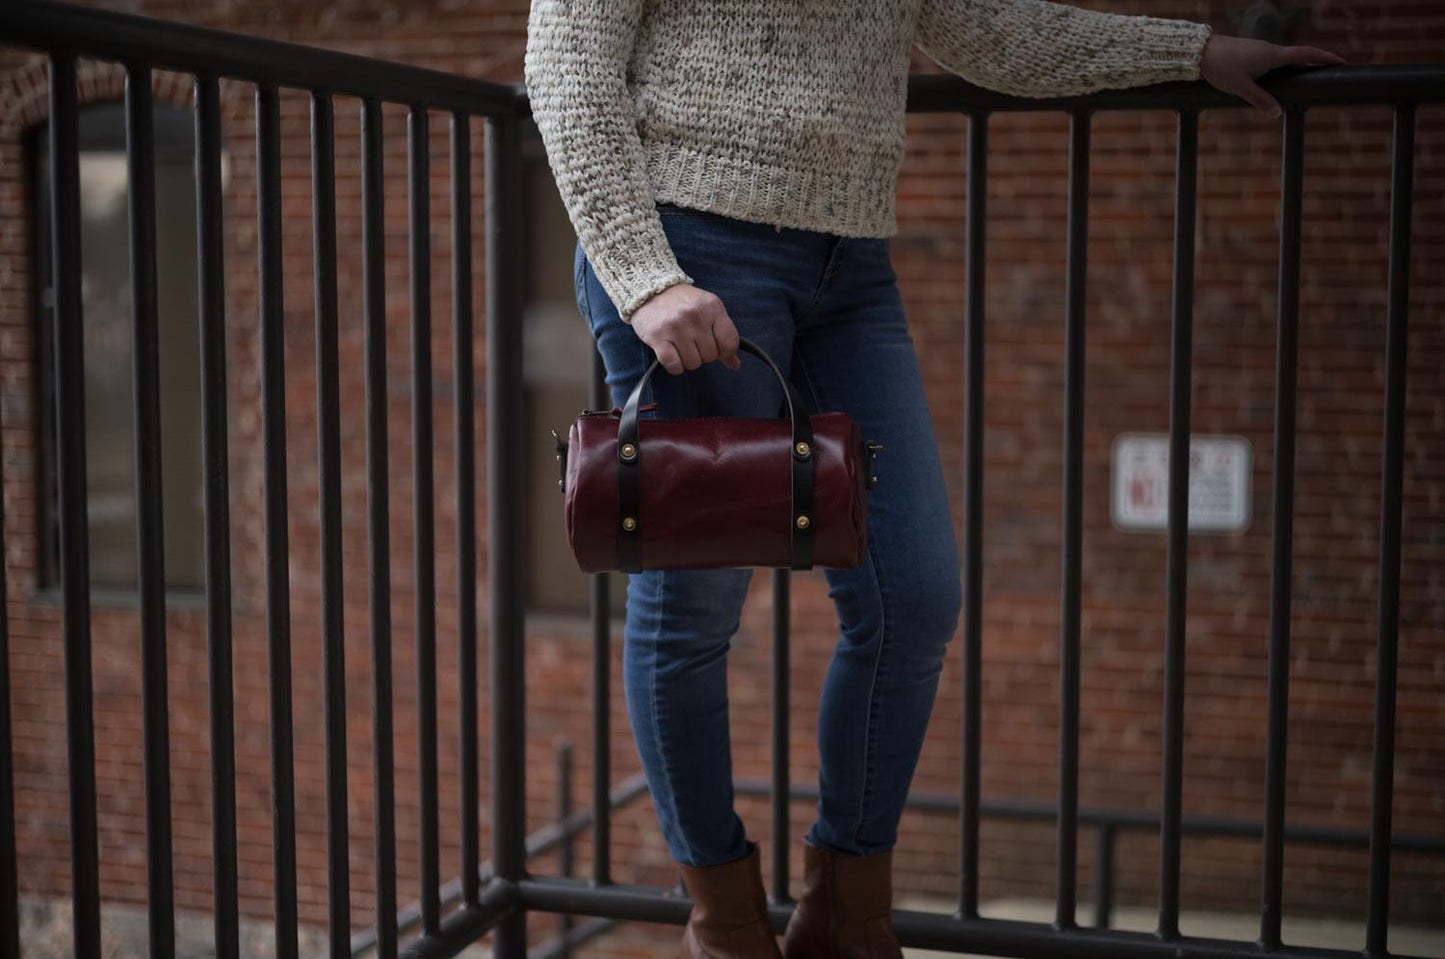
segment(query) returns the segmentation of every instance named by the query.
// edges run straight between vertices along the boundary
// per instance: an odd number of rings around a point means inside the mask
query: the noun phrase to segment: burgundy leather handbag
[[[872,460],[882,445],[864,440],[853,418],[842,412],[807,413],[799,393],[762,348],[744,338],[739,349],[766,362],[786,391],[788,418],[711,417],[675,420],[638,418],[643,387],[661,364],[655,361],[637,383],[622,409],[583,411],[571,427],[565,444],[557,437],[568,541],[582,571],[739,567],[850,568],[862,562],[866,546],[866,491],[876,484]]]

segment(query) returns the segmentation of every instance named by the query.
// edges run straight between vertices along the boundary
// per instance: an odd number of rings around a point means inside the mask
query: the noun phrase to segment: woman
[[[891,929],[891,851],[961,604],[953,525],[924,391],[889,257],[887,238],[895,233],[895,183],[904,148],[904,112],[910,49],[915,43],[942,66],[984,87],[1025,96],[1054,96],[1200,77],[1275,116],[1279,106],[1253,79],[1276,66],[1344,62],[1325,50],[1213,35],[1205,23],[1104,13],[1031,0],[532,0],[525,67],[531,106],[578,240],[575,263],[577,301],[602,354],[615,403],[621,403],[655,356],[673,377],[654,377],[647,387],[660,417],[778,416],[782,399],[766,365],[736,356],[740,333],[780,362],[813,408],[847,411],[867,436],[887,443],[869,499],[867,558],[857,568],[825,571],[841,632],[824,680],[818,725],[820,792],[816,821],[804,838],[805,885],[781,944],[786,959],[877,959],[902,955]],[[750,580],[751,569],[649,571],[629,577],[624,644],[625,691],[632,728],[664,837],[694,904],[683,938],[684,957],[779,957],[767,915],[757,849],[733,808],[725,659]]]

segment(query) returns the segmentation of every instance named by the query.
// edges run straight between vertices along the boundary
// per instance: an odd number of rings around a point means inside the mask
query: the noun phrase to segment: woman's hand
[[[1240,97],[1273,118],[1281,115],[1278,101],[1255,82],[1255,78],[1278,67],[1290,65],[1316,66],[1344,64],[1344,58],[1334,53],[1315,47],[1300,45],[1286,46],[1255,39],[1212,34],[1206,43],[1201,59],[1201,76],[1215,88]]]
[[[697,368],[705,363],[720,359],[732,370],[741,367],[737,355],[739,335],[721,300],[716,295],[686,283],[678,283],[647,299],[630,317],[631,325],[645,344],[651,347],[666,370],[673,375]]]

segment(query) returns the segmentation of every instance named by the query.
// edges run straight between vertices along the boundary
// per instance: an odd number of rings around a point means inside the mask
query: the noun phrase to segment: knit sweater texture
[[[1062,96],[1197,77],[1210,26],[1192,21],[1110,13],[1039,0],[531,0],[524,70],[531,108],[568,216],[599,280],[625,321],[650,297],[676,283],[693,283],[674,257],[654,204],[661,201],[755,222],[855,237],[888,237],[896,234],[895,188],[904,150],[906,93],[911,49],[915,44],[942,67],[984,88],[1029,97]]]

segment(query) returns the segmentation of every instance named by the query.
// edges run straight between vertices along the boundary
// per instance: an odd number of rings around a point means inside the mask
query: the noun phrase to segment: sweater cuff
[[[614,296],[614,304],[617,305],[620,318],[625,322],[630,324],[632,314],[653,296],[674,285],[681,283],[692,284],[692,278],[679,269],[664,269],[648,274],[633,285],[629,286],[619,299]]]
[[[692,279],[680,266],[659,223],[652,229],[640,227],[630,231],[615,227],[609,235],[610,242],[586,251],[597,278],[624,322],[630,322],[631,315],[651,297],[677,283],[693,283]]]
[[[1139,17],[1138,32],[1133,44],[1137,67],[1148,69],[1155,69],[1166,75],[1163,79],[1182,80],[1198,80],[1201,75],[1201,61],[1205,46],[1213,30],[1209,24],[1185,20],[1144,17]]]

